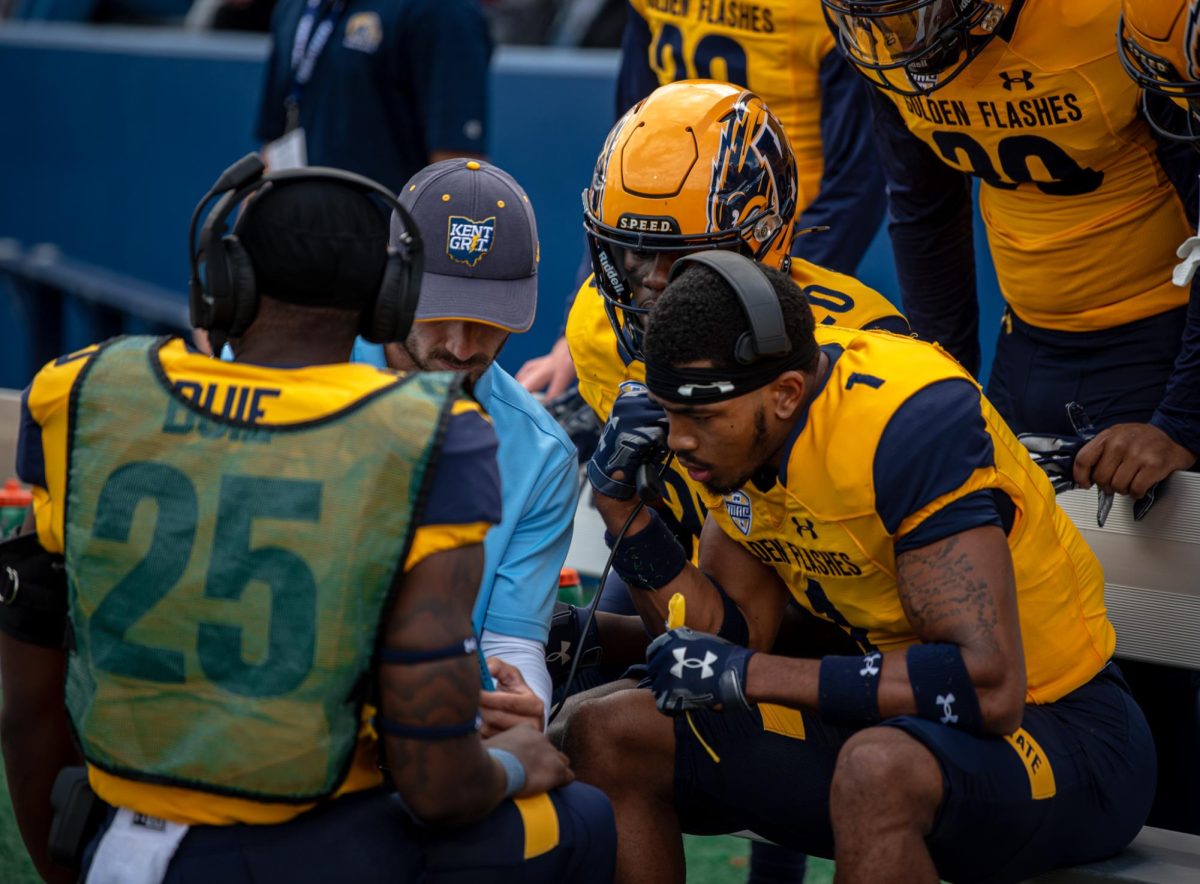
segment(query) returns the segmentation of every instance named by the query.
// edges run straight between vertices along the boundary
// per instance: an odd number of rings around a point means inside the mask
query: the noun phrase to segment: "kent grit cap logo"
[[[727,512],[734,524],[744,535],[748,536],[750,532],[752,523],[752,509],[749,499],[743,491],[736,491],[729,495],[725,496],[724,501]]]
[[[452,260],[474,267],[490,251],[494,238],[496,216],[477,221],[463,216],[449,216],[446,253]]]

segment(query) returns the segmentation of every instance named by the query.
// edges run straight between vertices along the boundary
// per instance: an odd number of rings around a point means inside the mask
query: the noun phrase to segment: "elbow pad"
[[[27,533],[0,543],[0,630],[12,638],[45,647],[65,647],[68,635],[68,609],[65,564],[62,555],[49,553],[42,547],[35,533]]]

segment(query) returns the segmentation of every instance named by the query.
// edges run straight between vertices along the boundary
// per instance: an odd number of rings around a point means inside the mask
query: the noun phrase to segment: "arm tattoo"
[[[924,640],[949,641],[960,645],[977,644],[993,650],[998,647],[995,635],[998,619],[993,590],[984,574],[976,567],[957,534],[933,544],[903,554],[897,561],[899,594],[907,616],[916,633]]]
[[[428,650],[447,646],[472,634],[471,614],[480,581],[482,566],[482,547],[451,550],[429,557],[406,576],[388,618],[384,645],[405,650]],[[477,714],[480,683],[478,664],[473,655],[413,665],[385,665],[378,671],[381,710],[384,717],[399,724],[425,726],[454,725],[470,720]],[[452,771],[461,758],[465,741],[479,739],[474,733],[458,738],[427,741],[386,736],[387,762],[394,773],[412,790],[436,789],[438,780]]]

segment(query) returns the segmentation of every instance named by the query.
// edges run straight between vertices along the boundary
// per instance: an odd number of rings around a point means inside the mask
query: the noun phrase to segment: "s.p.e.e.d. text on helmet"
[[[583,194],[584,214],[596,283],[619,341],[632,358],[641,358],[642,321],[651,304],[640,304],[635,296],[642,281],[664,253],[675,255],[710,249],[733,249],[774,268],[787,268],[798,190],[795,159],[781,124],[756,94],[726,83],[696,80],[664,85],[634,107],[613,127],[597,160],[590,187]]]

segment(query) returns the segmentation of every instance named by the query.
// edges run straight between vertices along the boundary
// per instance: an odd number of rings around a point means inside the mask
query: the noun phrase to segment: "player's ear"
[[[782,421],[790,420],[797,414],[804,400],[808,379],[801,371],[787,371],[778,376],[768,387],[768,406],[773,412],[776,418]]]

